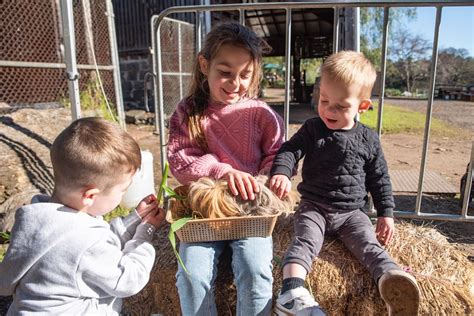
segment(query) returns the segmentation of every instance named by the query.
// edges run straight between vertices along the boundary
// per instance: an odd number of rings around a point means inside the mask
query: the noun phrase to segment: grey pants
[[[374,228],[368,216],[360,210],[349,211],[334,209],[325,205],[302,199],[298,209],[296,212],[294,220],[294,227],[295,237],[285,256],[283,264],[293,263],[297,263],[303,266],[309,273],[314,259],[318,256],[323,244],[325,234],[334,235],[339,238],[352,253],[370,273],[376,282],[377,282],[381,275],[389,270],[400,269],[397,265],[377,240]]]

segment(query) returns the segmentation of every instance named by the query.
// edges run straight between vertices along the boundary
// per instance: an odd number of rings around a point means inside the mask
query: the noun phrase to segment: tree
[[[376,67],[378,69],[380,69],[381,53],[383,34],[383,18],[384,12],[383,8],[367,7],[369,8],[361,8],[360,12],[361,30],[361,37],[360,41],[361,51]],[[413,20],[417,15],[417,8],[391,8],[389,11],[389,33],[392,31],[397,31],[401,25],[400,22],[407,20]]]
[[[471,57],[466,49],[458,49],[450,47],[439,51],[438,58],[438,62],[436,82],[439,84],[450,85],[457,85],[470,84],[474,83],[474,59]]]
[[[404,29],[400,28],[392,37],[390,41],[390,48],[389,55],[396,68],[395,74],[403,81],[406,91],[412,92],[416,81],[424,81],[429,75],[429,62],[427,62],[427,57],[431,46],[427,40],[418,35],[413,35]]]

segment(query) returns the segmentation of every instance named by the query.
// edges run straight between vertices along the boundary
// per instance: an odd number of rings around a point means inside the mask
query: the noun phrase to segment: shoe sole
[[[407,316],[418,315],[420,299],[420,293],[415,279],[410,275],[401,271],[394,271],[388,276],[383,281],[380,288],[380,294],[387,306],[389,316]]]

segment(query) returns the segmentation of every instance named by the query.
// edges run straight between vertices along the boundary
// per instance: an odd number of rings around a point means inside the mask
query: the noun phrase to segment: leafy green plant
[[[385,88],[385,95],[388,96],[401,96],[402,94],[402,92],[398,89],[391,88],[387,88],[386,90]]]
[[[0,262],[3,261],[4,256],[5,256],[8,245],[6,244],[10,242],[11,233],[8,231],[4,232],[0,232]]]
[[[0,232],[0,243],[8,243],[10,240],[11,233],[8,231],[4,232]]]
[[[168,237],[171,244],[176,257],[179,263],[182,267],[185,272],[189,274],[189,273],[184,264],[176,248],[176,243],[175,232],[185,225],[188,221],[192,219],[192,217],[185,217],[187,218],[182,218],[172,223],[170,226]],[[169,166],[168,162],[166,162],[158,194],[157,199],[160,203],[165,197],[165,192],[168,198],[173,198],[181,200],[187,198],[180,195],[175,192],[167,185],[167,180],[169,172]]]
[[[7,245],[1,245],[0,243],[0,262],[2,262],[6,253],[7,249]]]
[[[105,97],[100,88],[99,83],[97,79],[91,79],[87,84],[83,90],[79,94],[80,98],[81,110],[89,110],[96,111],[99,116],[111,121],[118,121],[118,116],[115,108],[112,103],[109,103],[111,110],[108,109],[106,97]],[[71,106],[69,98],[63,97],[60,102],[65,106],[70,107]]]

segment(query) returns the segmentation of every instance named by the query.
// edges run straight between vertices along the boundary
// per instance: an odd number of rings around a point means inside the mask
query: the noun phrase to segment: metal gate
[[[161,151],[161,165],[164,166],[166,161],[166,152],[165,107],[169,113],[169,105],[165,106],[163,98],[164,73],[162,62],[162,51],[161,32],[164,18],[171,14],[190,12],[196,14],[196,51],[200,50],[201,46],[202,26],[201,17],[204,12],[225,11],[239,11],[240,24],[245,24],[245,11],[277,9],[286,10],[285,65],[285,87],[284,120],[287,132],[289,123],[290,99],[290,51],[292,19],[292,9],[317,8],[334,8],[334,17],[333,50],[338,51],[339,17],[338,10],[345,8],[370,7],[379,7],[384,8],[383,39],[382,43],[381,72],[382,79],[380,87],[377,128],[377,133],[381,136],[386,71],[389,16],[389,9],[396,7],[436,7],[436,17],[430,73],[428,101],[424,133],[422,154],[418,182],[418,186],[415,209],[411,211],[395,211],[394,215],[398,217],[450,221],[474,222],[474,216],[468,216],[468,211],[473,173],[474,157],[474,143],[471,153],[464,194],[464,198],[459,215],[453,214],[425,213],[421,212],[421,208],[426,170],[426,164],[432,115],[435,82],[438,54],[439,30],[443,8],[454,6],[474,6],[472,0],[450,1],[416,1],[327,1],[298,2],[236,4],[197,6],[185,6],[168,8],[158,15],[153,16],[151,20],[153,55],[153,74],[156,79],[154,89],[156,123],[156,130],[160,133]],[[374,211],[369,214],[374,216]]]

